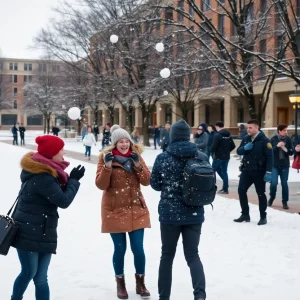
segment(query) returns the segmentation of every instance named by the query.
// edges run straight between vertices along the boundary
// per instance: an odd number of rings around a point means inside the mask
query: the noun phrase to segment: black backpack
[[[182,190],[183,199],[184,203],[189,206],[194,206],[194,207],[207,205],[212,204],[215,198],[217,188],[216,183],[216,176],[214,171],[212,167],[205,156],[203,154],[203,159],[199,154],[198,157],[187,160],[184,170],[183,191]]]

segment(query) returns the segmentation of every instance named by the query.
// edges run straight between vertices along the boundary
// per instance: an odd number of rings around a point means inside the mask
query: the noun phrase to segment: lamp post
[[[65,127],[64,125],[65,128],[64,137],[67,138],[66,129],[66,123],[67,117],[66,106],[64,105],[62,105],[62,108],[64,112],[64,123]]]
[[[297,138],[298,117],[298,106],[300,102],[300,95],[297,91],[297,89],[299,85],[297,83],[295,86],[295,93],[290,95],[289,96],[289,101],[293,104],[295,104],[295,141],[294,139],[295,143],[298,139]]]

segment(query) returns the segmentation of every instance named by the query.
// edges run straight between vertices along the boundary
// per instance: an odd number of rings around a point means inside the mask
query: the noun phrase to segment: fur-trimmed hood
[[[21,177],[21,181],[24,182],[26,181],[33,176],[37,174],[45,173],[49,173],[50,175],[54,177],[58,177],[58,174],[56,170],[48,165],[38,162],[34,161],[32,157],[35,153],[36,152],[30,152],[23,156],[21,160],[21,166],[22,170]]]

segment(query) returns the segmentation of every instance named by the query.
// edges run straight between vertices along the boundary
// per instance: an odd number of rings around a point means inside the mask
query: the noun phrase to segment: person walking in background
[[[13,136],[13,145],[18,145],[18,130],[16,126],[16,124],[14,124],[12,128],[11,127],[11,131]]]
[[[102,145],[102,149],[103,149],[109,145],[110,143],[110,130],[111,124],[109,123],[108,122],[105,126],[104,130],[103,131]]]
[[[156,151],[158,145],[159,147],[160,145],[160,128],[157,127],[159,126],[155,125],[153,129],[153,133],[152,131],[154,142],[154,148]]]
[[[161,130],[160,135],[160,142],[162,151],[165,152],[170,142],[170,136],[169,138],[170,130],[170,123],[167,122],[165,125],[165,128]]]
[[[64,142],[59,137],[48,135],[36,137],[37,148],[37,152],[31,152],[25,155],[21,161],[21,178],[23,190],[15,210],[13,214],[13,218],[18,228],[17,234],[12,246],[16,248],[21,266],[21,272],[14,282],[11,300],[21,300],[31,280],[33,280],[35,287],[35,300],[50,300],[50,294],[47,276],[49,266],[52,254],[56,254],[57,240],[58,208],[68,208],[73,201],[77,193],[80,186],[79,180],[84,176],[85,171],[84,167],[79,166],[73,169],[69,175],[64,171],[70,164],[63,159],[64,153]]]
[[[19,126],[20,139],[21,145],[25,145],[25,132],[26,130],[24,126],[23,127],[23,123],[22,122],[20,128]]]
[[[99,131],[98,125],[94,123],[93,130],[92,130],[95,137],[96,143],[98,141],[98,137]]]
[[[83,140],[87,132],[87,126],[88,125],[84,124],[81,130],[81,134],[82,140]]]
[[[158,207],[162,245],[161,250],[158,285],[159,293],[159,300],[170,300],[172,281],[172,267],[178,241],[181,234],[185,258],[190,270],[194,292],[194,300],[202,300],[206,299],[205,275],[198,251],[202,225],[204,221],[204,210],[203,206],[194,207],[185,205],[182,193],[182,189],[184,178],[184,169],[187,159],[200,156],[203,160],[208,160],[206,155],[198,151],[197,146],[190,142],[190,127],[183,119],[173,124],[170,131],[170,144],[166,152],[159,154],[156,159],[153,168],[150,181],[151,187],[155,190],[161,192],[160,201]]]
[[[138,143],[139,141],[139,130],[135,127],[131,135],[132,137],[132,141],[133,139],[134,143]]]
[[[150,173],[144,161],[141,156],[142,150],[142,146],[133,142],[128,132],[117,125],[111,126],[111,137],[112,145],[106,148],[99,156],[96,179],[96,186],[103,191],[101,210],[102,220],[102,233],[110,233],[114,245],[113,264],[117,286],[117,296],[121,299],[128,299],[128,295],[125,283],[124,268],[124,258],[126,250],[126,233],[128,233],[131,247],[134,257],[136,288],[136,293],[143,298],[148,298],[150,294],[145,285],[145,256],[143,244],[144,236],[144,228],[150,228],[150,221],[149,212],[141,191],[141,184],[145,186],[149,185],[150,181]]]
[[[276,197],[276,194],[278,182],[278,176],[280,176],[281,183],[282,189],[282,204],[284,209],[289,209],[288,205],[289,197],[289,191],[288,182],[290,162],[290,156],[294,154],[292,142],[290,138],[287,134],[287,125],[283,124],[277,125],[277,135],[273,136],[270,141],[272,145],[273,151],[273,163],[271,180],[270,191],[270,197],[268,201],[268,206],[272,206],[273,203]]]
[[[91,126],[88,126],[87,128],[87,132],[84,137],[83,142],[83,143],[85,147],[85,157],[88,157],[88,160],[91,160],[91,149],[94,144],[96,147],[96,141],[94,135],[93,135]]]
[[[194,136],[194,142],[196,145],[199,151],[203,152],[203,153],[207,154],[208,146],[208,141],[209,137],[206,131],[207,130],[206,125],[207,124],[203,123],[198,126],[196,134]]]
[[[247,134],[247,129],[244,124],[240,124],[239,129],[239,139],[243,139],[246,135],[247,137],[248,132]]]
[[[223,181],[223,185],[222,189],[217,192],[220,194],[228,194],[229,183],[228,178],[228,165],[230,158],[230,154],[235,147],[233,140],[229,131],[224,128],[224,122],[218,121],[215,126],[217,133],[216,133],[210,150],[212,154],[213,160],[212,167],[218,174]]]
[[[242,159],[241,172],[238,189],[239,198],[242,211],[241,216],[233,221],[240,223],[243,222],[250,222],[250,218],[248,201],[247,192],[251,185],[254,183],[259,202],[260,219],[257,225],[263,225],[267,224],[267,215],[266,211],[267,207],[267,199],[265,193],[265,188],[266,182],[271,182],[271,178],[273,161],[273,155],[272,146],[268,138],[263,133],[259,131],[259,124],[257,120],[249,120],[247,128],[248,135],[242,140],[240,145],[237,150],[237,154],[242,155]]]
[[[58,127],[54,126],[52,128],[52,132],[54,136],[58,136],[58,134],[60,131],[60,129]]]
[[[211,124],[207,126],[207,130],[209,135],[207,149],[208,147],[208,153],[207,153],[209,160],[211,156],[211,150],[210,150],[213,143],[214,138],[216,131],[215,126]]]

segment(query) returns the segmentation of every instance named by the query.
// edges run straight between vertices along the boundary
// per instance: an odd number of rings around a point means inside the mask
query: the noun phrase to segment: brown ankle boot
[[[150,297],[150,293],[145,286],[145,280],[144,282],[145,276],[146,275],[141,275],[135,274],[136,282],[136,294],[138,294],[142,297],[140,298],[148,298]]]
[[[120,299],[128,299],[128,295],[125,284],[125,279],[124,275],[120,276],[116,276],[117,288],[117,297]]]

